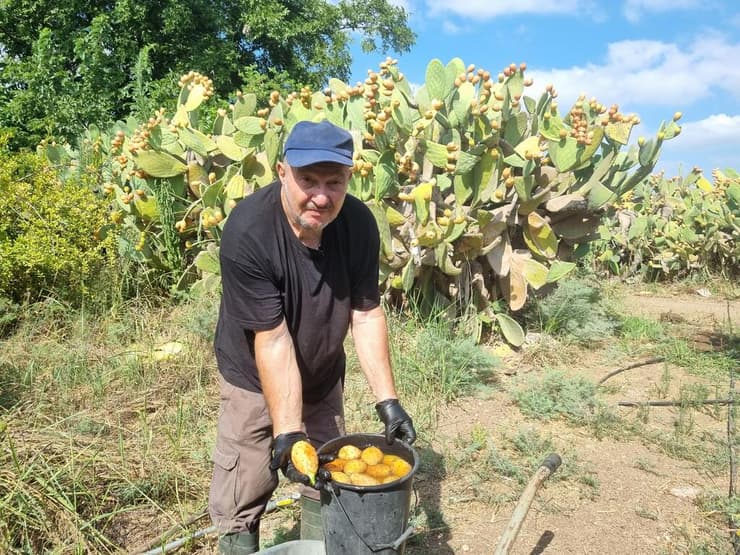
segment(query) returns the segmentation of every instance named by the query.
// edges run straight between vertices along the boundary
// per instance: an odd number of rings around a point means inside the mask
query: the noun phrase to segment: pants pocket
[[[237,493],[238,489],[238,473],[239,451],[226,451],[222,446],[217,445],[213,454],[214,472],[209,495],[209,505],[214,521],[228,521],[233,519],[237,511],[238,499]]]

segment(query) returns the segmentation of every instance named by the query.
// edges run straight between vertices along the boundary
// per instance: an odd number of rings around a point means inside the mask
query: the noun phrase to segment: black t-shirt
[[[240,202],[229,215],[220,244],[220,259],[223,290],[215,339],[215,351],[219,369],[227,382],[250,391],[262,392],[254,356],[254,332],[273,329],[285,318],[292,337],[302,380],[304,402],[315,402],[324,397],[345,373],[344,340],[348,331],[351,309],[368,310],[378,306],[379,235],[373,215],[359,199],[348,195],[336,219],[322,231],[321,249],[315,250],[302,244],[293,231],[281,206],[279,181],[251,194]]]

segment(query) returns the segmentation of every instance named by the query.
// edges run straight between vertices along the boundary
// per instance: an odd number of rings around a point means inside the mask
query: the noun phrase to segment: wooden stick
[[[633,401],[619,401],[618,406],[631,406],[635,407],[640,406],[684,406],[707,405],[735,405],[738,401],[734,399],[709,399],[702,401],[685,401],[663,400]]]
[[[640,362],[635,363],[627,366],[623,368],[618,369],[611,372],[597,382],[597,386],[602,384],[603,382],[612,377],[627,370],[633,369],[639,367],[654,364],[665,361],[665,357],[656,357]]]
[[[532,502],[537,491],[543,482],[553,473],[557,470],[561,463],[561,457],[556,453],[552,453],[543,461],[530,480],[521,496],[509,522],[495,550],[494,555],[508,555],[509,552],[520,530]]]
[[[727,436],[729,455],[729,486],[728,496],[731,502],[735,498],[736,494],[736,469],[735,436],[734,408],[735,396],[735,380],[734,367],[730,366],[730,377],[728,396],[729,401],[727,423]],[[737,533],[731,531],[731,539],[735,555],[740,554],[740,538]],[[726,303],[727,316],[729,328],[729,335],[733,336],[729,299]],[[728,516],[728,523],[731,528],[737,526],[734,515],[730,513]]]

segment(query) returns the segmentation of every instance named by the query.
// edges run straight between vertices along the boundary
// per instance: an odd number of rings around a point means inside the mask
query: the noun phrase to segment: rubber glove
[[[385,425],[386,442],[391,445],[395,437],[410,445],[415,441],[417,436],[411,418],[401,406],[398,399],[392,398],[380,402],[375,405],[376,411],[380,419]]]
[[[309,476],[298,471],[293,464],[291,458],[291,451],[294,444],[299,441],[308,441],[307,435],[303,432],[291,432],[280,434],[273,439],[272,448],[272,457],[270,465],[270,470],[276,472],[279,468],[289,480],[306,485],[318,490],[323,489],[324,485],[331,477],[330,472],[323,468],[319,468],[314,484],[311,486]],[[335,457],[332,455],[319,455],[319,462],[321,466]]]

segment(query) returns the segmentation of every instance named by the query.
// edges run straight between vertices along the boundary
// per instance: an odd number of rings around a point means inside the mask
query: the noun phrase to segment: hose
[[[178,549],[188,542],[206,536],[219,532],[216,526],[211,526],[196,531],[186,536],[174,540],[162,546],[152,549],[141,554],[142,555],[163,555],[174,551]],[[294,493],[289,496],[274,500],[269,501],[265,509],[264,514],[272,512],[279,508],[290,506],[300,499],[300,493]]]

